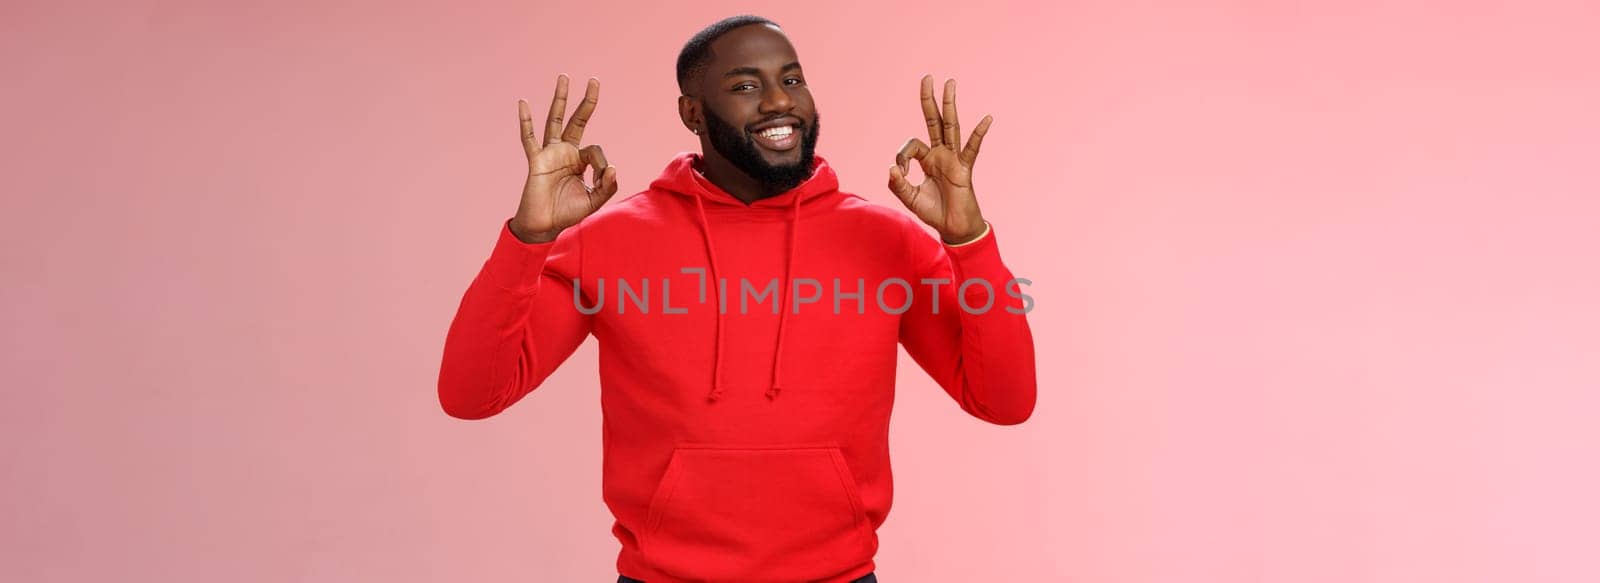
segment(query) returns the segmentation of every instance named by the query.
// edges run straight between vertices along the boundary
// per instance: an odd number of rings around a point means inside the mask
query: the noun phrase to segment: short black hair
[[[680,92],[685,95],[689,94],[689,88],[692,80],[702,74],[709,63],[711,55],[710,47],[713,42],[731,30],[753,24],[762,24],[778,27],[777,23],[763,17],[747,14],[743,14],[722,19],[706,27],[690,38],[680,51],[676,64],[676,74]]]

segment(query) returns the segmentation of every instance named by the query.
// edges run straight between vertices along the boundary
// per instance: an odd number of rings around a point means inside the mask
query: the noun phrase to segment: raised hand
[[[568,77],[560,74],[548,115],[543,142],[535,134],[531,113],[526,100],[518,99],[521,140],[528,159],[529,171],[518,210],[508,225],[513,234],[526,243],[542,243],[554,240],[559,233],[596,211],[617,191],[616,168],[608,165],[600,145],[579,146],[582,134],[598,102],[599,82],[593,78],[588,79],[585,97],[563,130],[562,122],[567,106]],[[592,167],[591,184],[584,183],[585,166]]]
[[[934,99],[932,75],[925,75],[921,81],[921,104],[930,139],[927,144],[916,138],[909,139],[896,155],[896,164],[890,168],[889,188],[918,218],[938,231],[946,243],[957,244],[971,241],[985,232],[985,223],[980,213],[972,183],[972,169],[984,136],[992,122],[992,116],[984,116],[962,148],[956,106],[956,83],[954,79],[947,80],[944,89],[942,114]],[[917,160],[925,177],[923,183],[913,185],[906,178],[910,158]]]

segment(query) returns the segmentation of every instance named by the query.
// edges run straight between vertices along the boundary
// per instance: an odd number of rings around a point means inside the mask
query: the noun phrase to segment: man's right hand
[[[589,78],[584,99],[563,130],[562,121],[566,110],[568,78],[560,74],[545,126],[545,134],[542,142],[535,133],[529,106],[526,100],[518,99],[521,139],[529,164],[529,171],[518,210],[508,225],[513,235],[525,243],[546,243],[554,240],[561,231],[577,223],[600,208],[617,191],[616,168],[608,165],[599,145],[579,146],[584,129],[598,102],[599,81]],[[584,183],[585,166],[593,168],[591,179],[593,186]]]

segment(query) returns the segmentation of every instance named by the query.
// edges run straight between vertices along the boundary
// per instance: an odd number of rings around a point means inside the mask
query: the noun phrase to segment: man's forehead
[[[797,60],[795,50],[784,34],[768,25],[747,25],[731,31],[712,43],[711,52],[713,57],[711,71],[714,77],[721,77],[724,73],[737,68],[748,67],[778,69]]]

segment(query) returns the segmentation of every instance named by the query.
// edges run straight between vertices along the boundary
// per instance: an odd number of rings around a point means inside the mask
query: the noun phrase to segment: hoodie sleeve
[[[908,230],[908,254],[919,280],[913,282],[913,306],[902,315],[899,336],[909,355],[969,414],[994,424],[1017,425],[1031,416],[1036,400],[1035,356],[1031,333],[1024,311],[1031,307],[1031,300],[1023,300],[1025,291],[1001,260],[993,226],[976,241],[960,245],[946,245],[913,223]]]
[[[573,283],[578,276],[580,241],[579,227],[569,228],[550,243],[526,244],[512,235],[507,221],[501,224],[500,233],[491,254],[465,292],[446,336],[438,386],[439,400],[446,414],[463,419],[483,419],[497,414],[527,395],[576,350],[591,330],[592,318],[575,309]]]

